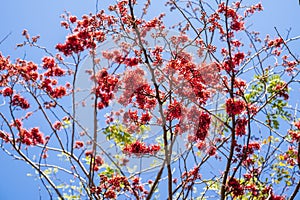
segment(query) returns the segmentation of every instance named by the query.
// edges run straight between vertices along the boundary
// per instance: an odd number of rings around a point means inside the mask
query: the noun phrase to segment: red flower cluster
[[[232,98],[230,98],[226,100],[226,110],[227,114],[231,116],[232,115],[237,115],[242,113],[245,109],[246,105],[244,101]]]
[[[206,136],[207,137],[210,125],[211,119],[211,118],[209,114],[205,112],[201,112],[198,119],[198,126],[196,130],[195,135],[194,135],[197,140],[205,140]]]
[[[135,155],[139,157],[145,154],[155,154],[160,150],[160,146],[158,145],[152,145],[148,146],[143,142],[141,142],[138,140],[130,144],[127,144],[123,150],[124,153],[130,155],[134,154]]]
[[[67,91],[66,87],[62,86],[59,86],[54,88],[53,86],[57,84],[57,80],[52,80],[48,78],[45,78],[41,83],[39,87],[42,89],[43,89],[53,98],[61,98],[67,95]]]
[[[127,113],[126,111],[123,116],[123,120],[126,125],[130,126],[130,122],[134,122],[137,125],[146,124],[151,120],[152,116],[149,112],[142,113],[141,117],[140,118],[139,120],[138,112],[137,110],[133,111],[130,108]]]
[[[60,130],[63,126],[63,125],[60,121],[56,121],[52,126],[55,130]]]
[[[298,130],[289,130],[288,133],[291,137],[293,141],[299,142],[300,140],[300,131]]]
[[[75,144],[74,148],[79,149],[83,147],[84,146],[84,142],[82,141],[76,141]]]
[[[175,100],[174,99],[173,103],[169,104],[166,117],[166,120],[170,120],[170,121],[175,119],[179,119],[180,118],[182,114],[181,111],[181,107],[180,103]]]
[[[26,108],[27,110],[30,106],[30,105],[26,99],[18,94],[17,94],[13,96],[11,103],[12,106],[18,106],[25,110]]]
[[[237,136],[242,136],[246,134],[246,127],[248,123],[247,119],[245,118],[238,118],[236,121],[236,123],[235,132]]]
[[[43,133],[40,132],[38,128],[33,128],[30,130],[29,131],[25,129],[20,128],[19,135],[20,138],[17,140],[19,140],[23,143],[27,145],[32,145],[43,144],[45,143],[45,139],[44,138]]]
[[[163,48],[159,46],[155,46],[155,49],[151,52],[154,58],[152,59],[154,59],[153,62],[153,66],[157,66],[163,63],[162,56]]]
[[[228,72],[233,72],[236,66],[240,65],[243,60],[244,60],[245,56],[245,54],[243,52],[239,52],[235,54],[232,58],[232,60],[228,59],[230,58],[226,59],[223,63],[223,67],[225,71],[226,70]]]
[[[104,198],[111,199],[116,199],[117,197],[117,193],[123,191],[128,191],[130,187],[129,181],[128,181],[127,177],[123,176],[115,175],[114,174],[110,177],[107,176],[103,174],[100,174],[100,182],[98,186],[96,187],[91,188],[91,192],[95,194],[103,194]]]
[[[13,90],[9,87],[4,88],[2,91],[1,90],[3,96],[6,97],[7,96],[11,96],[13,94]]]
[[[223,13],[228,19],[232,19],[230,28],[235,31],[240,31],[245,29],[244,24],[242,17],[237,14],[236,10],[230,7],[226,6],[224,2],[223,1],[220,5],[219,3],[219,8],[217,12],[219,13]]]
[[[189,57],[191,55],[182,53],[184,55],[178,55],[178,59],[170,60],[167,66],[170,70],[171,69],[175,70],[183,79],[189,83],[189,88],[188,86],[187,91],[192,94],[187,94],[186,98],[187,97],[191,96],[197,99],[200,104],[204,104],[208,99],[210,96],[210,92],[208,91],[203,78],[203,73],[202,73],[200,68],[199,68],[189,58]]]
[[[236,78],[234,81],[234,87],[237,88],[236,94],[239,95],[241,95],[242,96],[246,88],[246,81],[239,78]]]
[[[242,52],[239,52],[235,54],[233,58],[233,61],[234,65],[238,66],[238,64],[239,66],[244,59],[245,57],[245,54]]]
[[[140,122],[142,124],[146,124],[150,121],[152,117],[150,113],[148,112],[144,113],[143,113],[141,117]]]
[[[140,63],[141,59],[137,57],[132,57],[130,58],[124,58],[124,60],[125,61],[121,62],[127,66],[131,67],[136,66]]]
[[[52,92],[49,94],[54,98],[61,98],[67,94],[66,89],[64,86],[57,86],[59,87],[54,88]]]
[[[44,57],[42,60],[43,64],[44,65],[42,65],[44,69],[48,69],[47,70],[44,74],[44,75],[49,77],[52,76],[63,76],[65,73],[65,71],[58,66],[55,62],[54,58],[50,57]]]
[[[37,71],[38,67],[35,63],[31,62],[32,61],[28,62],[20,59],[19,58],[14,66],[15,67],[9,70],[17,70],[13,73],[15,76],[15,73],[19,74],[23,77],[25,81],[30,81],[28,80],[35,81],[37,80],[39,75]]]
[[[57,44],[56,49],[63,53],[66,56],[70,56],[74,53],[79,53],[87,49],[92,49],[96,47],[96,42],[103,42],[105,39],[105,34],[102,30],[103,26],[105,22],[110,24],[114,22],[113,21],[110,16],[106,16],[102,11],[96,15],[89,15],[91,16],[84,15],[81,20],[77,20],[76,16],[70,16],[69,19],[72,24],[77,23],[76,27],[73,29],[73,33],[67,37],[64,44]],[[61,22],[63,27],[69,28],[70,24],[68,21]]]
[[[267,45],[269,46],[267,47],[280,47],[282,43],[283,45],[284,41],[282,38],[276,38],[276,39],[268,41]]]
[[[246,16],[244,17],[249,16],[249,14],[252,14],[256,11],[262,11],[263,9],[263,7],[261,3],[259,3],[255,5],[250,6],[252,7],[247,8],[244,15]]]
[[[227,188],[226,186],[228,192],[233,194],[234,197],[236,197],[240,196],[244,194],[244,188],[242,184],[240,184],[240,183],[236,178],[232,178],[228,181],[227,186]]]
[[[131,70],[126,70],[122,79],[122,82],[124,86],[122,88],[126,89],[125,90],[119,99],[118,102],[124,106],[126,106],[130,103],[131,103],[133,95],[135,90],[146,82],[144,77],[145,73],[142,69],[138,68],[137,69]]]
[[[199,172],[199,167],[194,167],[194,168],[187,172],[188,171],[186,171],[182,173],[181,177],[183,180],[185,184],[185,189],[191,189],[189,188],[193,186],[193,185],[197,179],[201,179],[201,174]]]
[[[137,110],[133,111],[132,112],[129,108],[129,110],[127,113],[126,112],[124,116],[125,118],[130,117],[128,118],[134,122],[137,122],[138,121],[138,117]],[[128,115],[126,114],[128,113]]]
[[[94,169],[94,171],[98,171],[100,166],[104,164],[104,161],[101,156],[97,155],[96,155],[94,159],[93,157],[94,161],[93,171]],[[86,150],[85,152],[85,156],[88,157],[92,157],[94,156],[94,152],[91,150]],[[82,141],[76,141],[75,147],[73,148],[76,148],[76,144],[78,148],[84,147],[82,146],[84,145]]]
[[[100,166],[104,164],[104,160],[102,158],[102,156],[101,158],[98,154],[95,158],[94,163],[95,161],[94,165],[94,169],[93,167],[94,171],[98,171]]]
[[[237,157],[241,159],[242,160],[244,160],[243,164],[246,166],[253,165],[254,163],[253,159],[249,157],[249,156],[253,154],[255,150],[259,150],[261,146],[260,145],[258,142],[251,142],[253,143],[249,143],[248,146],[244,145],[242,149],[241,150],[241,145],[236,145],[236,151],[238,152]]]
[[[208,155],[210,156],[214,156],[216,154],[217,148],[214,146],[210,146],[207,150]]]
[[[101,109],[108,106],[110,101],[114,96],[113,93],[114,93],[118,82],[118,78],[115,76],[109,74],[106,69],[102,69],[97,73],[95,78],[97,83],[96,89],[95,87],[94,90],[97,97],[100,97],[101,101],[97,104],[98,109]]]
[[[149,110],[154,108],[156,104],[156,100],[154,97],[154,91],[151,89],[149,84],[144,84],[135,90],[134,94],[136,98],[136,103],[139,109]]]

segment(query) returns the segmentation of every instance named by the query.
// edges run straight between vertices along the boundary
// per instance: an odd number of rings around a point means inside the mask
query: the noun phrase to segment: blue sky
[[[0,46],[0,50],[4,56],[11,55],[12,59],[26,55],[26,58],[34,60],[38,63],[40,62],[41,54],[36,51],[25,49],[16,49],[16,43],[21,43],[23,40],[21,33],[23,29],[27,29],[31,35],[41,35],[40,43],[52,50],[56,43],[64,41],[66,33],[64,29],[60,27],[60,16],[65,10],[79,16],[86,13],[95,12],[95,0],[28,0],[24,1],[16,0],[2,1],[0,16],[1,20],[0,40],[6,35],[10,33],[10,35]],[[42,185],[39,181],[35,181],[33,177],[27,177],[26,173],[33,173],[32,169],[22,162],[13,160],[2,151],[0,149],[0,161],[1,165],[0,170],[0,200],[9,200],[28,199],[32,200],[39,199],[39,187],[42,188],[41,193],[44,199],[48,199]],[[275,27],[284,35],[288,29],[292,28],[290,34],[291,37],[300,35],[300,27],[299,23],[300,15],[300,7],[297,0],[287,0],[285,1],[279,0],[262,1],[265,11],[253,18],[253,26],[263,34],[269,33],[276,36]],[[99,0],[99,9],[102,5],[107,4],[108,0]],[[300,54],[299,46],[297,55]],[[161,7],[156,10],[157,11],[161,10]]]

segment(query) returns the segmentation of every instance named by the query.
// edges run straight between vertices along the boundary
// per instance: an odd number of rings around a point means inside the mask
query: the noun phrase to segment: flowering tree
[[[25,41],[17,47],[29,45],[46,53],[41,64],[21,59],[13,61],[0,53],[0,94],[2,99],[0,116],[1,124],[0,136],[2,149],[8,154],[31,165],[51,197],[61,199],[245,199],[295,199],[300,187],[300,123],[298,113],[295,90],[299,81],[299,59],[288,45],[300,38],[284,38],[278,31],[276,36],[263,36],[249,28],[248,20],[256,13],[264,11],[261,2],[253,5],[246,1],[165,1],[165,13],[153,17],[147,12],[156,3],[149,1],[121,0],[94,14],[85,15],[80,18],[65,12],[61,24],[68,32],[66,40],[56,45],[57,52],[53,53],[38,44],[39,35],[32,37],[24,30]],[[179,20],[169,28],[167,24],[169,18],[174,12]]]

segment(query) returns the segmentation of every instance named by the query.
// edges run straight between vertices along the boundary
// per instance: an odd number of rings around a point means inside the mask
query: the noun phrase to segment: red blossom
[[[45,143],[45,139],[44,138],[43,133],[41,133],[37,127],[35,127],[28,131],[29,130],[24,129],[20,129],[19,133],[20,139],[21,142],[29,146],[30,145],[44,144]]]
[[[98,154],[95,159],[95,162],[98,166],[103,165],[104,161],[102,158],[102,156],[101,158]]]
[[[71,23],[75,23],[77,21],[77,17],[75,16],[70,16],[69,18]]]
[[[195,135],[194,135],[197,140],[205,140],[206,136],[207,137],[210,125],[211,119],[210,115],[209,114],[205,112],[201,112],[198,119],[198,126],[195,132]]]
[[[3,89],[2,94],[4,97],[9,96],[11,96],[13,94],[13,90],[9,87],[7,87]]]
[[[87,150],[86,149],[85,154],[86,157],[93,156],[93,151],[91,150]]]
[[[17,94],[13,96],[11,103],[12,106],[18,106],[22,108],[23,109],[27,109],[31,106],[30,105],[27,100],[18,94]]]
[[[237,40],[231,40],[230,42],[233,46],[238,47],[242,46],[242,45],[241,41]]]
[[[141,120],[141,124],[146,124],[150,121],[152,117],[150,113],[148,112],[144,113],[143,113],[140,119]]]
[[[208,150],[207,151],[208,155],[210,156],[214,156],[216,153],[217,148],[214,146],[210,146]]]
[[[186,171],[182,173],[181,177],[184,181],[184,182],[186,185],[186,189],[190,188],[195,182],[197,179],[201,179],[201,174],[199,172],[199,167],[197,166],[193,168],[189,171]]]
[[[234,65],[236,65],[236,66],[241,64],[241,63],[244,59],[245,58],[245,54],[243,52],[239,52],[235,54],[233,58]]]
[[[282,43],[283,45],[284,41],[282,38],[277,38],[273,40],[271,40],[267,43],[268,47],[280,47]]]
[[[242,136],[246,134],[246,127],[248,122],[246,118],[238,118],[236,121],[236,123],[235,132],[237,136]]]
[[[240,31],[245,29],[244,24],[244,22],[243,21],[233,20],[231,23],[230,28],[235,31]]]
[[[63,125],[60,121],[56,121],[52,126],[55,130],[60,130],[63,126]]]
[[[246,106],[244,101],[242,100],[240,100],[236,99],[230,98],[226,100],[226,111],[228,115],[236,115],[240,114],[245,110],[245,106]]]
[[[140,109],[144,109],[148,110],[149,109],[153,109],[155,107],[156,103],[156,99],[154,97],[154,92],[150,87],[148,84],[144,84],[144,85],[140,87],[135,90],[134,94],[136,97],[136,102],[138,106]]]
[[[199,150],[203,150],[206,146],[206,143],[203,141],[198,141],[196,144],[196,145]]]
[[[181,111],[181,107],[180,103],[175,100],[170,104],[169,104],[167,112],[166,120],[171,120],[169,121],[176,119],[180,119],[181,115],[182,115]]]
[[[236,197],[240,196],[244,194],[244,189],[242,185],[240,183],[236,178],[232,178],[228,181],[227,186],[227,191],[234,194],[232,195],[235,197]]]
[[[83,147],[84,146],[84,142],[82,141],[76,141],[75,144],[74,148],[79,149]]]
[[[114,95],[113,95],[116,89],[118,81],[118,79],[116,76],[112,75],[109,74],[106,69],[102,69],[97,73],[95,78],[96,80],[97,85],[94,89],[94,91],[97,97],[100,97],[100,103],[99,101],[97,106],[99,110],[100,109],[101,109],[108,106],[111,99],[113,99]]]
[[[54,98],[61,98],[67,94],[66,92],[66,88],[64,86],[60,86],[58,87],[53,89],[53,90],[50,95]]]
[[[128,113],[128,114],[129,120],[130,118],[133,122],[137,122],[138,121],[138,117],[137,110],[133,111],[129,110]]]
[[[137,140],[136,141],[130,144],[127,144],[123,150],[124,153],[130,155],[134,154],[135,155],[139,157],[145,154],[155,154],[160,150],[160,146],[158,145],[151,145],[147,146],[144,142],[139,142],[141,141]]]
[[[126,65],[131,67],[136,66],[139,64],[140,60],[140,58],[134,57],[132,58],[126,58],[123,63]]]
[[[298,130],[289,130],[288,132],[292,139],[292,140],[296,141],[300,141],[300,131]]]

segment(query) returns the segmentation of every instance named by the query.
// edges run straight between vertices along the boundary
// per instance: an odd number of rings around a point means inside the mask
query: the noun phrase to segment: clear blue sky
[[[30,34],[41,36],[40,44],[42,44],[48,48],[53,49],[56,43],[64,41],[66,31],[60,27],[60,16],[65,10],[79,16],[86,13],[95,12],[95,0],[85,0],[83,1],[77,0],[8,0],[2,2],[0,16],[1,21],[0,40],[9,33],[11,34],[0,46],[0,50],[4,56],[11,55],[12,59],[19,57],[23,57],[26,53],[26,58],[31,59],[39,63],[41,58],[39,54],[34,51],[23,49],[15,49],[16,43],[21,43],[23,40],[21,33],[24,28],[28,29]],[[32,169],[21,162],[13,160],[0,150],[0,200],[17,200],[22,199],[27,200],[34,200],[39,199],[39,187],[43,187],[39,181],[35,181],[32,177],[27,177],[26,173],[33,173]],[[290,36],[300,35],[300,8],[298,0],[268,0],[262,1],[265,11],[254,18],[254,28],[264,34],[269,33],[272,35],[276,35],[274,28],[276,26],[284,35],[289,28],[293,28]],[[42,193],[43,199],[49,199],[43,188]],[[100,3],[99,8],[103,4],[104,0],[99,0]],[[297,54],[300,54],[299,46]]]

